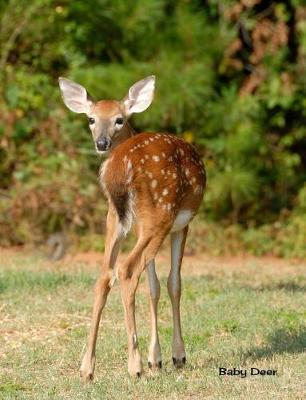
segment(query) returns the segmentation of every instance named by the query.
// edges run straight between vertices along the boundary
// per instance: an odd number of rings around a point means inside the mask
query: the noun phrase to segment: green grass
[[[84,386],[79,380],[78,369],[89,325],[93,294],[92,287],[98,272],[96,268],[72,262],[68,263],[49,264],[36,254],[12,253],[0,257],[0,399],[225,399],[305,399],[306,300],[305,265],[299,264],[285,265],[276,263],[267,265],[254,259],[245,261],[236,266],[222,262],[189,257],[185,258],[182,303],[182,317],[187,356],[186,369],[174,370],[171,359],[171,337],[172,333],[170,305],[166,290],[167,260],[159,261],[162,291],[159,309],[159,328],[163,357],[163,370],[152,374],[146,367],[144,375],[140,380],[130,379],[127,372],[127,349],[123,313],[118,285],[112,291],[103,315],[97,349],[97,360],[94,384]],[[146,283],[143,278],[137,296],[137,317],[140,348],[146,365],[149,319]],[[248,376],[244,378],[219,376],[218,367],[274,369],[278,371],[276,376]]]

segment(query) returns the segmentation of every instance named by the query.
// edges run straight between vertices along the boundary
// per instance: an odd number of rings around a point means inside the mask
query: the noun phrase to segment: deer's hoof
[[[84,383],[88,383],[92,382],[94,377],[94,373],[92,371],[80,370],[80,375],[81,379]]]
[[[162,367],[162,361],[158,361],[157,363],[154,363],[150,361],[148,361],[148,367],[153,370],[154,369],[161,369]]]
[[[173,357],[172,359],[173,361],[173,365],[177,368],[182,368],[186,363],[186,358],[185,356],[180,359],[181,358],[177,358]]]

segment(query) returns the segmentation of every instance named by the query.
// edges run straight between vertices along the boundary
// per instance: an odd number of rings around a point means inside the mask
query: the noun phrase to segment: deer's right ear
[[[82,86],[76,83],[65,78],[59,77],[59,84],[63,100],[66,106],[72,111],[76,113],[84,113],[88,114],[92,101],[88,97],[86,89]]]
[[[152,75],[135,83],[129,90],[128,95],[124,98],[123,102],[125,110],[127,116],[129,116],[133,113],[139,113],[145,110],[149,107],[152,102],[154,94],[155,84],[155,77],[156,76]]]

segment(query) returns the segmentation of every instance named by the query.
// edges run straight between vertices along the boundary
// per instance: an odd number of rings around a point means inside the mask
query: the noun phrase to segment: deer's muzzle
[[[96,141],[96,147],[98,151],[107,151],[111,146],[111,139],[103,136],[100,136]]]

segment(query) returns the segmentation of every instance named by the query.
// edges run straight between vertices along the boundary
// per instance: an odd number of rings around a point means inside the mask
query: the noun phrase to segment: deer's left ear
[[[152,102],[154,96],[155,82],[155,76],[153,75],[146,78],[135,83],[129,90],[128,95],[124,98],[123,103],[126,115],[128,116],[134,113],[139,113],[145,110],[149,107]]]
[[[70,110],[76,113],[83,113],[88,114],[92,102],[89,97],[85,88],[79,84],[65,78],[59,77],[59,84],[64,103]]]

